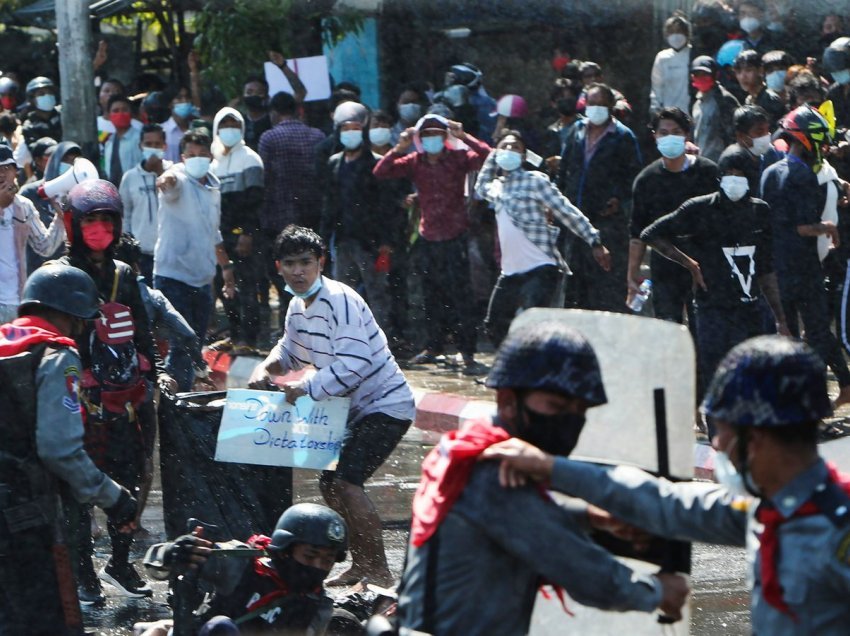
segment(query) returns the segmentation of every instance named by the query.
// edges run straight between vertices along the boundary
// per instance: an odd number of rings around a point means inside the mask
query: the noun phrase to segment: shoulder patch
[[[847,532],[839,543],[835,555],[837,560],[844,565],[850,566],[850,532]]]
[[[67,395],[62,397],[62,404],[68,410],[73,413],[81,413],[81,406],[79,397],[80,375],[78,368],[72,365],[65,368],[64,373],[66,389]]]

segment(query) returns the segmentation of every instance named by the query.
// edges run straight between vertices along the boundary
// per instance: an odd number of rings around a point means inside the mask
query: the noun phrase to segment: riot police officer
[[[499,465],[475,461],[488,446],[515,436],[562,455],[568,455],[577,444],[587,409],[607,402],[596,354],[582,334],[559,323],[551,321],[518,327],[502,342],[486,385],[497,390],[497,416],[491,421],[477,421],[445,435],[423,463],[423,476],[413,502],[413,517],[407,563],[399,591],[398,619],[402,627],[438,634],[527,634],[538,587],[545,581],[566,590],[575,600],[590,606],[621,611],[634,610],[650,612],[659,607],[671,616],[678,616],[688,592],[687,584],[677,575],[644,576],[627,567],[594,542],[587,533],[588,511],[583,505],[567,510],[532,486],[505,491],[499,484]]]
[[[230,616],[244,635],[290,633],[323,635],[333,615],[333,602],[324,592],[323,583],[334,564],[345,559],[348,543],[348,532],[343,518],[325,505],[302,503],[289,507],[279,518],[272,536],[254,535],[244,542],[234,540],[213,542],[204,538],[202,528],[173,542],[151,546],[145,558],[145,566],[152,577],[160,579],[170,578],[173,586],[182,584],[187,577],[177,578],[192,566],[197,572],[197,589],[175,588],[175,634],[195,633],[185,625],[186,616],[201,623],[216,616]],[[198,616],[192,614],[193,607],[185,608],[186,598],[178,597],[204,591],[213,593]]]
[[[703,483],[670,483],[628,467],[604,468],[549,455],[516,440],[490,450],[490,456],[503,459],[504,483],[520,483],[524,476],[551,478],[551,487],[583,499],[655,534],[702,542],[746,546],[753,570],[752,621],[753,633],[774,635],[809,634],[824,636],[847,634],[850,610],[850,477],[840,474],[817,454],[817,422],[831,413],[824,363],[808,345],[778,336],[762,336],[745,341],[731,350],[718,368],[701,407],[707,417],[715,421],[717,433],[712,443],[717,451],[715,472],[719,485]]]
[[[83,633],[74,580],[63,538],[62,514],[59,499],[60,488],[79,501],[103,507],[114,526],[128,533],[137,507],[132,495],[97,468],[83,449],[83,428],[79,395],[80,363],[72,337],[83,330],[83,322],[97,315],[99,302],[94,282],[81,269],[50,263],[32,273],[24,287],[18,318],[0,327],[0,512],[0,634],[62,635]]]

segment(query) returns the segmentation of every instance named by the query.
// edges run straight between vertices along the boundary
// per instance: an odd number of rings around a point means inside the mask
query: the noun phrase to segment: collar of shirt
[[[828,469],[823,459],[819,459],[814,465],[801,473],[769,499],[775,507],[786,519],[791,517],[803,504],[810,500],[817,487],[825,482],[828,477]]]

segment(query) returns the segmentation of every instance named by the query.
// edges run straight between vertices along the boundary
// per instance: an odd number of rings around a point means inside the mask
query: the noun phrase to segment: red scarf
[[[76,346],[74,340],[59,333],[58,329],[51,323],[41,318],[34,316],[25,316],[16,319],[10,323],[0,326],[0,357],[10,357],[28,350],[37,344],[46,342],[58,345],[72,347]]]
[[[807,501],[788,518],[783,517],[781,513],[767,501],[762,501],[756,513],[757,520],[765,526],[760,538],[760,552],[761,558],[760,569],[762,589],[762,594],[766,602],[781,612],[787,614],[796,622],[797,618],[783,598],[783,591],[779,580],[777,566],[779,559],[779,540],[778,531],[780,526],[791,519],[813,515],[822,513],[819,507],[813,501]],[[850,496],[850,476],[839,473],[834,465],[827,463],[829,474],[828,480],[837,484]]]
[[[246,607],[246,612],[252,612],[257,609],[266,605],[278,598],[284,597],[288,595],[289,591],[288,587],[274,567],[263,557],[258,557],[254,559],[254,570],[257,575],[269,578],[277,585],[278,589],[268,593]],[[271,542],[271,538],[264,535],[253,535],[248,539],[246,543],[255,549],[266,550]]]

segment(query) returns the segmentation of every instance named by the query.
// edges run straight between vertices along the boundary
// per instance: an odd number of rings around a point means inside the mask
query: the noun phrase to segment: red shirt
[[[469,223],[466,207],[465,194],[466,174],[480,169],[491,150],[487,144],[467,134],[463,142],[469,146],[469,150],[444,150],[436,163],[430,163],[423,152],[414,152],[404,155],[391,151],[382,157],[374,169],[374,175],[381,179],[406,178],[412,181],[417,190],[421,214],[419,232],[424,239],[431,241],[442,241],[454,239],[467,230]]]

